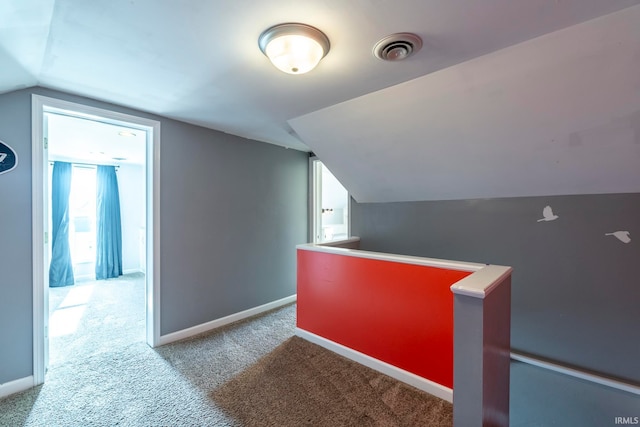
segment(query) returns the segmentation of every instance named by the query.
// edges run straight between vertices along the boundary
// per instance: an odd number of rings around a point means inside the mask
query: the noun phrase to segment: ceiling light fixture
[[[135,133],[131,131],[127,131],[123,130],[123,131],[118,132],[119,135],[125,137],[135,137],[136,135]]]
[[[328,52],[330,48],[330,42],[326,35],[319,30],[308,25],[297,23],[287,23],[274,26],[264,31],[260,36],[258,42],[261,51],[268,57],[275,67],[286,73],[293,74],[302,74],[311,71]]]

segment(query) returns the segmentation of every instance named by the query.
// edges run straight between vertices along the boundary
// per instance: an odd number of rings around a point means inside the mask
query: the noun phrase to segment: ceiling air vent
[[[396,33],[383,38],[374,47],[373,52],[376,57],[382,60],[389,61],[397,61],[402,60],[410,56],[420,50],[422,46],[422,41],[420,37],[411,33]]]

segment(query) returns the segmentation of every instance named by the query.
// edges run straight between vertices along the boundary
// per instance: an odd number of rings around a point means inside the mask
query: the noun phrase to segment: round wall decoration
[[[5,142],[0,141],[0,174],[6,173],[11,171],[16,167],[18,162],[18,158],[16,153],[11,147],[4,143]]]

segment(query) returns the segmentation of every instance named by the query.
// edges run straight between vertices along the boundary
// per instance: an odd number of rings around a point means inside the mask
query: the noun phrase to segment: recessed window
[[[96,256],[96,166],[73,165],[72,174],[71,189],[69,201],[70,231],[69,235],[71,254],[74,265],[77,269],[77,264],[88,263],[93,264],[88,268],[92,274]]]

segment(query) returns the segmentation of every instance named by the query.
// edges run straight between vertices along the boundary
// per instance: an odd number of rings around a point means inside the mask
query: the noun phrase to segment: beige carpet
[[[144,341],[144,281],[142,276],[124,276],[107,282],[89,282],[51,292],[51,304],[62,317],[52,319],[51,363],[44,385],[0,400],[0,426],[53,427],[119,426],[170,427],[319,426],[451,426],[451,405],[294,336],[296,307],[292,305],[186,340],[151,349]]]
[[[291,337],[266,356],[228,382],[211,392],[210,397],[224,412],[248,426],[452,426],[452,405],[349,360],[298,337]]]

